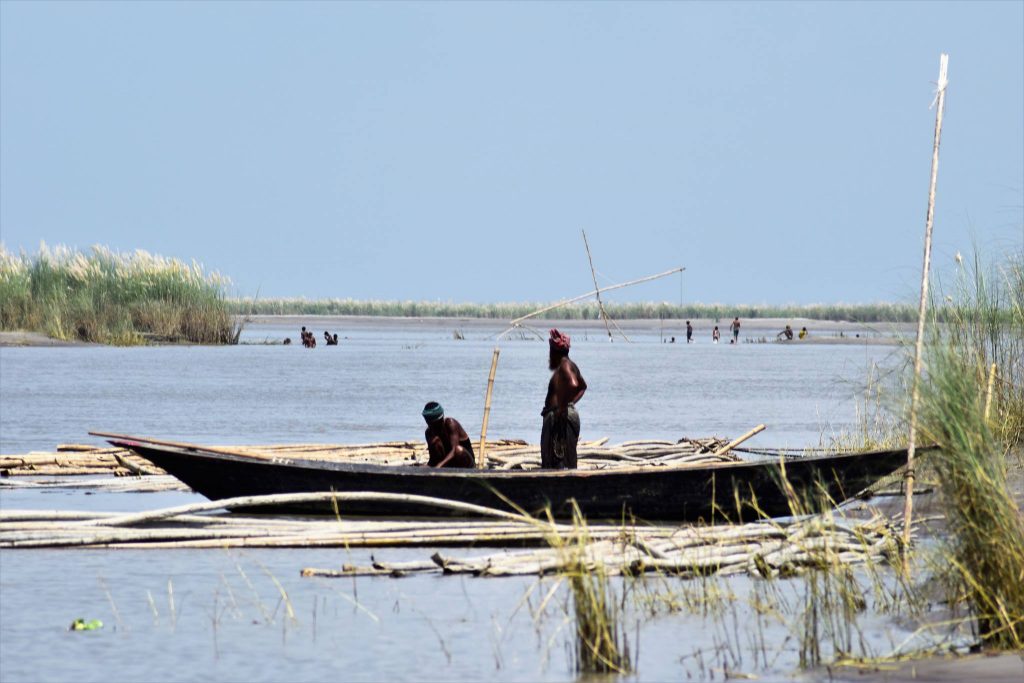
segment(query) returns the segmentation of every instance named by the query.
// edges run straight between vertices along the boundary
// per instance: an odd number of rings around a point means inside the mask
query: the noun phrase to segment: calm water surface
[[[234,347],[52,348],[0,348],[0,453],[21,453],[36,449],[51,450],[60,442],[101,442],[87,435],[88,430],[112,431],[215,444],[254,443],[355,442],[422,438],[421,409],[426,401],[437,400],[475,436],[480,430],[488,372],[499,326],[475,321],[369,322],[334,324],[313,318],[312,329],[329,326],[346,337],[337,348],[247,344]],[[572,353],[590,387],[580,406],[584,439],[607,436],[613,441],[690,436],[737,436],[763,421],[769,428],[749,443],[778,446],[815,445],[856,422],[856,394],[872,364],[894,364],[896,347],[871,345],[713,344],[702,337],[697,344],[660,344],[658,329],[626,330],[635,343],[609,343],[602,328],[568,328],[573,337]],[[488,435],[539,441],[540,413],[548,378],[546,344],[521,340],[502,341]],[[248,327],[243,341],[298,339],[298,327],[275,324]],[[466,340],[453,340],[456,328],[466,335]]]
[[[151,681],[575,680],[566,648],[569,636],[561,589],[542,615],[534,612],[554,580],[434,577],[337,579],[300,578],[302,567],[370,562],[370,551],[332,549],[225,551],[37,550],[0,553],[0,681]],[[344,339],[339,347],[258,344],[298,335],[298,324],[276,322],[248,327],[240,347],[76,348],[0,348],[0,453],[20,453],[68,442],[100,443],[86,432],[97,429],[208,443],[360,442],[422,438],[421,407],[438,399],[474,436],[478,433],[496,325],[471,321],[339,321],[306,319],[314,332],[337,331]],[[608,343],[604,329],[566,325],[573,338],[573,355],[591,387],[580,405],[584,438],[637,439],[740,434],[762,421],[769,427],[752,445],[811,446],[855,425],[858,390],[870,368],[898,363],[893,347],[864,345],[698,344],[663,344],[658,328],[626,329],[635,343]],[[765,680],[791,680],[798,654],[789,630],[777,624],[759,626],[755,614],[741,604],[725,620],[630,610],[627,630],[639,655],[637,680],[721,677],[722,666],[756,672]],[[519,339],[502,342],[488,435],[537,441],[546,379],[546,345]],[[155,508],[198,499],[192,494],[128,494],[0,490],[2,508],[123,510]],[[907,635],[885,620],[868,616],[867,645],[881,654]],[[70,633],[65,628],[76,617],[100,618],[107,626],[98,632]],[[376,550],[386,560],[426,559],[435,549]],[[721,585],[742,597],[753,589],[748,579],[731,579]],[[766,631],[774,653],[766,659],[751,653]],[[471,555],[490,550],[452,549],[450,554]]]

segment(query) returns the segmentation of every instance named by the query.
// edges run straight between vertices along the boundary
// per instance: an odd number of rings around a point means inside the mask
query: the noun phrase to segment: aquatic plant
[[[586,520],[574,502],[572,531],[566,534],[559,534],[549,513],[550,530],[547,536],[549,545],[563,553],[560,575],[568,580],[572,601],[572,614],[575,631],[572,650],[576,671],[586,673],[628,673],[634,668],[623,627],[624,600],[617,602],[615,590],[611,587],[607,570],[601,558],[588,552],[591,542]]]
[[[44,242],[36,255],[14,255],[0,245],[0,330],[23,329],[42,332],[54,338],[124,345],[143,343],[150,339],[220,344],[236,342],[239,330],[226,304],[226,291],[229,281],[217,273],[206,273],[198,263],[187,264],[179,260],[150,254],[141,250],[123,254],[98,245],[85,253],[62,246],[50,248]]]

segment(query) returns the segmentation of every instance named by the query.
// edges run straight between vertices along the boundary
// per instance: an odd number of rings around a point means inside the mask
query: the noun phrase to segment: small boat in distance
[[[342,492],[373,492],[425,496],[542,516],[548,509],[556,518],[571,516],[573,501],[587,519],[620,521],[625,518],[698,522],[755,520],[821,510],[858,496],[874,483],[906,465],[906,450],[887,450],[814,457],[793,457],[697,465],[651,466],[622,466],[599,470],[550,470],[434,469],[423,466],[330,462],[289,457],[261,456],[221,447],[213,448],[127,436],[107,439],[114,446],[131,449],[211,500],[290,493]],[[251,513],[396,516],[459,516],[459,511],[407,501],[346,500],[241,508],[235,510]]]

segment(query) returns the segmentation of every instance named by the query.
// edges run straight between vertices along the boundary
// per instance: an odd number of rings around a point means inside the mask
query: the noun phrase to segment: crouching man
[[[475,468],[475,457],[471,441],[462,426],[455,418],[445,418],[442,406],[436,402],[428,402],[421,413],[427,424],[425,435],[429,455],[428,466],[439,468],[444,467]]]

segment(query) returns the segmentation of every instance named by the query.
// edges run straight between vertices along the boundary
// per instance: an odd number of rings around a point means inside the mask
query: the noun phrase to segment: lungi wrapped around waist
[[[580,417],[574,405],[570,404],[564,415],[558,415],[555,410],[548,411],[544,414],[541,438],[541,464],[543,468],[552,469],[577,469],[577,446],[580,430]]]

